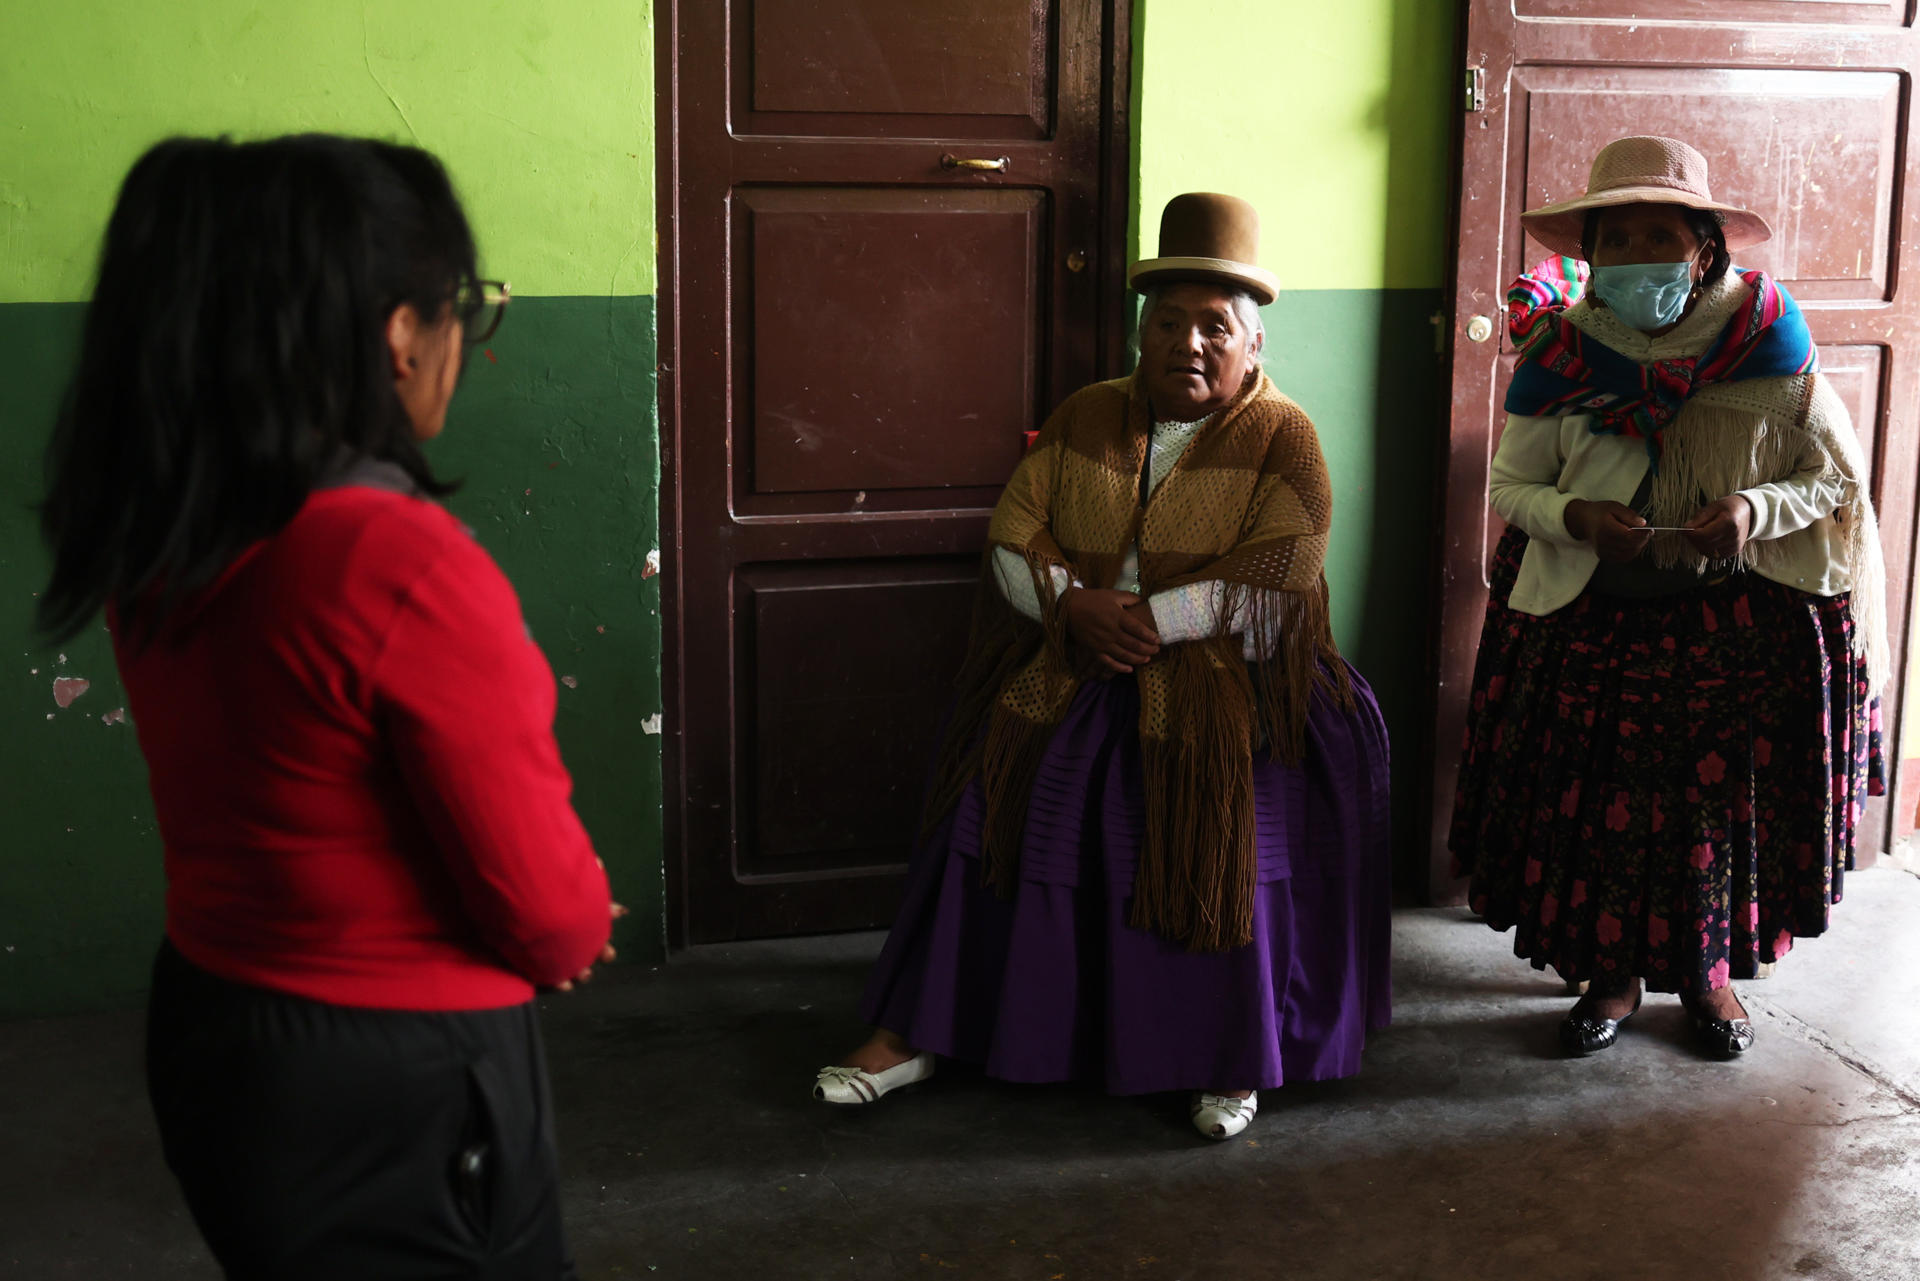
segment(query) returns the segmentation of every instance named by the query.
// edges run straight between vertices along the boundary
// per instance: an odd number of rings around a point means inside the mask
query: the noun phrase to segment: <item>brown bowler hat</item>
[[[1238,197],[1213,193],[1185,193],[1170,200],[1163,211],[1159,235],[1159,256],[1135,263],[1128,273],[1128,284],[1141,293],[1157,285],[1187,282],[1222,283],[1247,290],[1261,305],[1272,303],[1277,294],[1277,279],[1258,265],[1259,217],[1253,205]]]
[[[1720,217],[1727,248],[1732,253],[1771,239],[1772,232],[1765,220],[1752,211],[1714,200],[1709,190],[1707,160],[1698,150],[1680,140],[1655,136],[1635,136],[1615,140],[1603,148],[1592,163],[1586,195],[1522,213],[1523,227],[1539,242],[1560,256],[1581,258],[1585,216],[1593,209],[1643,203],[1672,204],[1712,213]]]

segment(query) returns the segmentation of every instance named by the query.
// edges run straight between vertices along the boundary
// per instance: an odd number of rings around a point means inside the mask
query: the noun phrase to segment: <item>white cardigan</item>
[[[1584,591],[1600,560],[1590,543],[1572,537],[1565,524],[1565,510],[1576,499],[1630,503],[1651,465],[1644,439],[1591,431],[1587,414],[1544,418],[1510,415],[1492,466],[1490,493],[1493,508],[1508,524],[1520,527],[1531,538],[1509,600],[1510,607],[1523,614],[1546,615],[1572,602]],[[1762,571],[1778,582],[1813,594],[1831,596],[1850,590],[1852,583],[1830,515],[1846,499],[1845,482],[1824,478],[1817,459],[1810,468],[1781,481],[1739,492],[1753,507],[1750,540],[1767,541],[1798,534],[1787,569]]]
[[[1508,602],[1518,613],[1549,615],[1575,600],[1585,589],[1600,561],[1592,546],[1567,532],[1565,509],[1576,499],[1630,504],[1651,466],[1645,439],[1592,431],[1590,414],[1547,417],[1509,415],[1490,473],[1491,506],[1507,523],[1523,530],[1531,539]],[[1782,540],[1777,555],[1761,573],[1789,587],[1826,597],[1849,591],[1853,585],[1833,513],[1851,497],[1849,483],[1830,474],[1817,448],[1809,444],[1798,470],[1784,479],[1738,492],[1752,505],[1751,541]],[[1604,336],[1609,346],[1642,363],[1703,352],[1749,292],[1729,276],[1671,333],[1655,340],[1613,322]],[[1824,378],[1813,374],[1811,413],[1828,423],[1847,424],[1847,410]],[[1718,387],[1701,391],[1701,400],[1731,398]],[[1668,431],[1684,432],[1688,411],[1684,407]],[[1596,328],[1611,319],[1604,313],[1592,313]]]

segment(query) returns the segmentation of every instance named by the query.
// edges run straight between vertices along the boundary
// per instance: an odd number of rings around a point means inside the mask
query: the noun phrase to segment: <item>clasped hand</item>
[[[1066,629],[1074,641],[1095,654],[1109,674],[1125,674],[1151,661],[1161,647],[1148,602],[1134,593],[1108,589],[1075,588],[1069,588],[1060,603]]]
[[[593,976],[593,965],[589,965],[571,979],[564,980],[555,985],[554,990],[561,992],[572,992],[577,984],[590,981]],[[597,965],[611,963],[616,959],[617,953],[613,943],[605,944],[593,964]],[[617,902],[610,902],[610,916],[616,920],[629,914],[629,909]],[[604,860],[595,859],[603,871],[605,867]]]
[[[1592,546],[1602,561],[1620,564],[1634,559],[1644,551],[1653,536],[1644,517],[1630,507],[1618,502],[1575,500],[1566,507],[1565,523],[1569,533]],[[1753,511],[1748,501],[1737,494],[1704,505],[1688,524],[1683,536],[1694,550],[1710,560],[1731,560],[1739,555],[1749,539]]]

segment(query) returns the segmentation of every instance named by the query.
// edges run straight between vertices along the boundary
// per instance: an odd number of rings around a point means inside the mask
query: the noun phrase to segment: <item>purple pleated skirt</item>
[[[1226,953],[1197,953],[1127,924],[1143,816],[1137,689],[1131,677],[1086,682],[1046,750],[1024,833],[1020,882],[1009,900],[983,887],[980,857],[983,804],[978,782],[912,855],[901,909],[868,985],[862,1014],[922,1050],[981,1065],[990,1076],[1013,1082],[1095,1081],[1115,1095],[1190,1089],[1255,1089],[1348,1076],[1358,1071],[1366,1034],[1390,1021],[1390,897],[1387,736],[1371,691],[1355,672],[1356,712],[1317,698],[1310,716],[1308,756],[1292,768],[1257,753],[1254,764],[1259,868],[1252,943]]]

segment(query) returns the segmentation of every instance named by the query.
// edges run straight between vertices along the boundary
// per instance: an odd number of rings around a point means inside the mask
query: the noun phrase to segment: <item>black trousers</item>
[[[480,1281],[570,1281],[575,1277],[562,1230],[550,1087],[533,1003],[488,1011],[404,1012],[340,1007],[230,982],[206,973],[163,942],[155,965],[147,1033],[147,1080],[165,1155],[200,1230],[231,1281],[374,1281],[458,1278]]]

